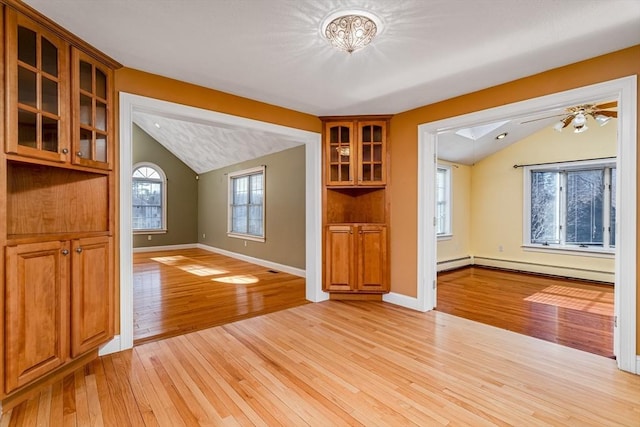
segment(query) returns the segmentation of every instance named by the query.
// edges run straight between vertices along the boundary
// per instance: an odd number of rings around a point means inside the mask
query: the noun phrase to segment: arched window
[[[162,232],[166,231],[166,177],[161,168],[154,164],[150,163],[139,163],[133,166],[132,183],[132,223],[134,232]]]

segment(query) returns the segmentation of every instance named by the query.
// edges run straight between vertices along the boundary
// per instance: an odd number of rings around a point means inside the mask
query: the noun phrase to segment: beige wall
[[[133,164],[141,162],[152,162],[161,168],[167,177],[167,232],[160,234],[133,234],[133,248],[197,243],[197,224],[198,186],[196,178],[196,173],[158,142],[140,128],[135,123],[132,127],[132,156]],[[150,235],[152,240],[147,240]]]
[[[301,269],[305,269],[305,146],[299,146],[284,151],[216,170],[200,175],[199,183],[198,230],[199,242],[217,248]],[[227,237],[227,194],[228,190],[227,173],[255,167],[265,164],[265,223],[266,242],[247,241],[236,238]]]

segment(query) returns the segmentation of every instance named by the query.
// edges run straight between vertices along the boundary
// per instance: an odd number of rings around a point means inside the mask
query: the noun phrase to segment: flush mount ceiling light
[[[351,53],[368,45],[381,30],[380,20],[374,15],[368,12],[356,10],[348,10],[334,13],[328,16],[323,22],[321,29],[323,36],[327,38],[331,45],[340,50]]]
[[[587,122],[587,118],[590,117],[596,121],[600,126],[604,126],[613,118],[617,118],[617,111],[604,111],[617,107],[617,102],[609,102],[601,104],[587,104],[566,108],[566,112],[559,116],[563,116],[552,128],[559,132],[570,125],[574,127],[574,133],[581,133],[588,130]],[[546,117],[539,119],[531,120],[523,123],[546,119],[551,117]]]

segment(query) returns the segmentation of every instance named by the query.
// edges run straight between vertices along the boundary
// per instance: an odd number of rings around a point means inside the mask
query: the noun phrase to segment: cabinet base
[[[92,361],[98,357],[98,353],[96,349],[62,366],[56,370],[42,378],[13,392],[9,395],[4,397],[1,403],[1,408],[3,413],[11,409],[26,400],[38,394],[47,386],[63,378],[76,370]]]
[[[382,294],[357,293],[330,293],[330,300],[352,300],[373,301],[382,301]]]

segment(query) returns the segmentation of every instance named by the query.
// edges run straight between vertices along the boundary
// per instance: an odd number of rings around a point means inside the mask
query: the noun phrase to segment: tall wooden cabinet
[[[113,115],[114,101],[113,72],[118,64],[16,0],[0,0],[2,19],[3,51],[4,97],[0,102],[3,143],[0,173],[0,237],[4,260],[0,265],[2,284],[0,343],[0,399],[18,394],[28,386],[63,371],[67,367],[92,355],[97,356],[97,348],[114,336],[114,252],[116,177],[114,154],[116,150]]]
[[[323,289],[331,293],[331,298],[378,298],[389,290],[389,263],[388,256],[389,212],[386,186],[389,166],[388,148],[389,144],[389,116],[369,116],[365,117],[323,117],[323,226],[324,230]]]

